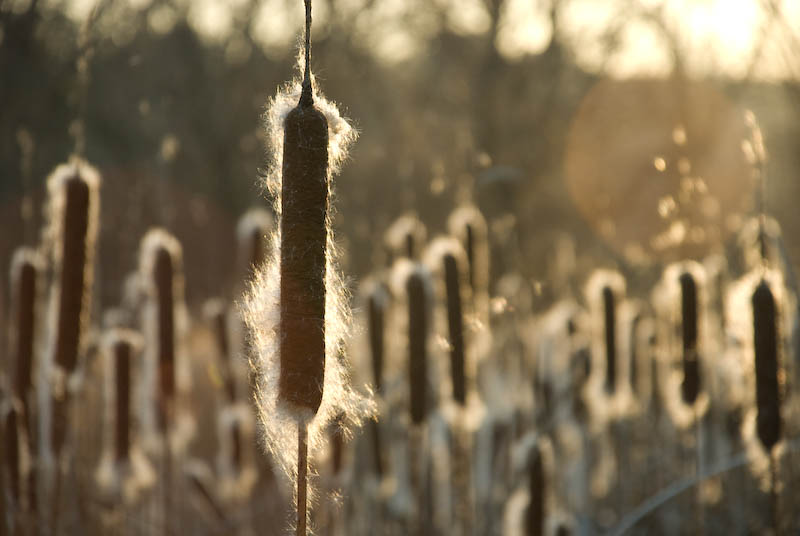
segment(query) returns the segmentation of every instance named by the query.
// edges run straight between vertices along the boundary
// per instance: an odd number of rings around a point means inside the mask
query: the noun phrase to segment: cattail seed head
[[[385,335],[385,319],[389,297],[383,285],[377,283],[368,296],[368,328],[372,375],[375,389],[378,394],[381,394],[383,390],[383,380],[385,345],[384,343]]]
[[[397,259],[404,258],[411,260],[418,259],[423,249],[427,235],[427,230],[424,224],[413,214],[406,214],[399,217],[386,231],[384,237],[384,242],[387,253],[387,264],[392,265]]]
[[[483,323],[488,323],[489,295],[490,259],[487,224],[481,212],[474,206],[463,206],[452,212],[448,219],[448,227],[450,234],[460,241],[466,253],[467,263],[468,283],[471,291],[474,313]]]
[[[264,208],[254,208],[247,211],[239,220],[237,227],[238,244],[240,261],[243,267],[242,273],[248,276],[261,266],[268,258],[268,237],[274,227],[273,216]]]
[[[427,346],[429,326],[428,313],[429,315],[428,293],[425,276],[417,269],[410,274],[406,281],[406,290],[408,298],[409,373],[410,403],[410,413],[413,424],[420,425],[425,421],[428,407],[427,402]]]
[[[545,496],[546,484],[544,466],[542,454],[537,444],[535,444],[530,447],[528,454],[528,485],[529,503],[525,513],[525,534],[529,536],[540,536],[544,534],[545,528]]]
[[[59,166],[48,179],[48,187],[50,198],[50,223],[49,238],[52,242],[57,278],[55,305],[56,309],[53,362],[70,375],[76,368],[84,329],[88,321],[93,260],[99,208],[98,190],[100,178],[96,170],[83,161],[76,159],[69,163]]]
[[[18,505],[22,495],[21,491],[22,481],[21,476],[22,472],[21,467],[22,452],[21,445],[23,434],[21,423],[21,412],[18,402],[8,398],[0,407],[0,429],[2,433],[3,470],[0,475],[5,473],[6,483],[0,482],[3,487],[3,493],[5,493],[5,485],[7,485],[14,503]]]
[[[337,254],[330,226],[330,211],[326,201],[331,180],[346,156],[346,150],[356,133],[333,105],[314,87],[313,108],[301,103],[301,83],[295,82],[280,90],[267,108],[266,123],[272,158],[265,182],[274,201],[274,212],[280,219],[280,226],[271,234],[268,260],[256,271],[242,307],[252,350],[249,356],[255,382],[254,391],[258,420],[264,433],[264,440],[275,461],[292,480],[297,479],[298,423],[308,424],[308,451],[314,454],[326,436],[327,426],[336,415],[344,414],[347,426],[358,425],[363,418],[374,414],[376,408],[370,399],[352,389],[343,349],[350,325],[350,310],[336,262]],[[308,128],[318,129],[322,123],[315,115],[322,112],[327,124],[327,149],[316,146],[324,132],[314,130],[313,137],[303,131],[306,122],[312,123]],[[298,337],[309,338],[299,346],[290,347],[289,341]],[[320,170],[320,162],[327,151],[327,167]],[[324,238],[324,255],[320,256],[319,237]],[[325,175],[304,176],[304,169]],[[316,160],[303,163],[306,154]],[[316,226],[322,215],[323,229]],[[294,318],[284,313],[301,314]]]
[[[756,387],[756,405],[757,409],[756,426],[757,434],[764,447],[769,453],[780,439],[782,426],[781,413],[780,366],[778,352],[778,327],[776,302],[768,283],[762,279],[752,296],[753,323]]]
[[[616,301],[613,290],[607,286],[602,289],[603,310],[604,342],[606,363],[605,388],[606,392],[610,394],[614,393],[616,389],[616,365],[617,361],[616,340]]]
[[[15,370],[13,380],[13,393],[21,402],[23,406],[23,412],[27,415],[28,397],[32,387],[32,374],[34,355],[34,348],[36,337],[36,305],[38,293],[38,279],[42,266],[41,259],[35,251],[28,248],[20,248],[14,253],[11,266],[11,293],[14,318],[13,345]]]
[[[697,286],[691,273],[685,272],[678,278],[681,290],[681,320],[683,380],[681,386],[681,391],[684,403],[691,405],[695,402],[700,390],[700,373],[698,359],[698,307]]]
[[[447,254],[443,257],[447,304],[447,310],[450,344],[451,375],[453,398],[461,406],[466,406],[466,388],[465,355],[460,277],[458,264],[456,258],[453,254]]]

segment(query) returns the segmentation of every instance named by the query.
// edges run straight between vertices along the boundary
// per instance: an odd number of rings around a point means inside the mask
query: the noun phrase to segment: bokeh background
[[[322,88],[355,123],[361,135],[336,183],[336,233],[343,246],[345,270],[355,281],[381,262],[381,234],[396,216],[413,210],[436,235],[453,207],[471,200],[486,214],[491,229],[493,278],[514,270],[535,282],[538,293],[551,293],[564,259],[576,258],[576,282],[597,265],[609,265],[652,282],[665,262],[721,251],[754,208],[756,185],[740,146],[748,134],[742,115],[752,109],[764,133],[768,154],[766,207],[782,226],[791,260],[800,259],[800,210],[800,3],[788,0],[314,0],[314,68]],[[152,224],[168,227],[184,245],[189,306],[234,285],[235,221],[249,206],[269,204],[258,183],[269,149],[260,117],[276,88],[294,76],[303,12],[300,0],[0,0],[0,265],[7,267],[14,247],[37,244],[43,223],[46,176],[83,140],[86,158],[103,173],[101,224],[95,297],[97,311],[119,303],[123,277],[134,268],[139,238]]]

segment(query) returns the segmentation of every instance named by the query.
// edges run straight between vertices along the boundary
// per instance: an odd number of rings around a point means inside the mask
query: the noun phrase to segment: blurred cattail
[[[149,407],[145,413],[146,426],[151,434],[157,430],[159,434],[166,434],[184,444],[190,434],[185,421],[178,427],[177,418],[177,394],[187,389],[188,377],[187,364],[178,359],[178,348],[184,312],[183,291],[182,248],[176,238],[162,229],[150,229],[142,239],[140,249],[140,276],[147,294],[142,320],[146,345],[144,360],[145,378],[141,387],[143,402]],[[155,395],[155,415],[152,414],[152,403]]]
[[[466,406],[466,396],[465,349],[464,343],[463,322],[460,277],[456,257],[448,252],[443,258],[447,305],[447,312],[449,331],[452,391],[454,400],[462,406]]]
[[[0,406],[0,429],[2,433],[3,470],[0,474],[5,474],[5,482],[0,482],[0,493],[6,493],[6,485],[10,497],[5,498],[11,500],[12,507],[16,512],[20,512],[20,502],[22,498],[22,460],[24,447],[22,445],[24,434],[21,421],[21,412],[18,402],[12,399],[7,399]],[[0,519],[0,523],[5,524],[6,519]]]
[[[475,206],[463,206],[452,212],[448,219],[448,227],[449,233],[460,241],[467,257],[467,265],[468,281],[471,291],[473,312],[481,322],[488,323],[490,259],[487,226],[482,214]]]
[[[638,397],[642,395],[641,381],[640,360],[641,362],[639,339],[640,341],[640,329],[643,316],[641,312],[638,311],[633,314],[633,318],[630,322],[628,337],[630,346],[629,351],[629,374],[630,382],[634,395]]]
[[[34,362],[34,347],[37,334],[36,324],[37,316],[38,279],[42,264],[41,260],[36,252],[27,248],[20,248],[14,254],[11,266],[11,283],[12,305],[14,313],[13,348],[13,361],[15,369],[13,380],[13,394],[22,404],[21,409],[25,428],[28,432],[28,438],[32,437],[31,405],[33,401],[31,392],[32,388],[32,373]]]
[[[387,265],[392,265],[398,258],[406,258],[410,260],[417,260],[423,249],[426,240],[427,232],[425,225],[413,214],[405,214],[397,219],[386,231],[384,237],[384,242],[387,253]]]
[[[219,359],[219,365],[221,369],[228,404],[236,404],[236,386],[234,369],[234,365],[232,361],[228,332],[228,318],[226,308],[220,299],[213,299],[205,303],[204,312],[210,322],[217,348]]]
[[[376,284],[368,296],[368,328],[372,375],[374,387],[377,393],[381,395],[383,388],[383,381],[384,359],[385,349],[384,345],[385,335],[385,318],[388,299],[388,295],[382,284]]]
[[[90,298],[89,293],[92,283],[94,249],[99,208],[98,187],[101,180],[96,170],[83,161],[75,159],[71,163],[59,166],[48,179],[48,188],[50,196],[53,252],[58,282],[56,304],[57,313],[55,326],[54,361],[64,372],[70,374],[76,369],[84,327],[88,323]]]
[[[239,220],[237,226],[237,232],[239,256],[242,267],[242,273],[248,277],[268,259],[268,237],[274,226],[273,216],[264,208],[251,208]]]
[[[133,348],[131,342],[123,337],[119,337],[111,343],[112,356],[111,361],[113,369],[115,399],[114,438],[114,447],[115,457],[118,461],[127,459],[130,451],[131,409],[131,357]]]
[[[755,361],[756,391],[756,428],[758,436],[766,451],[770,452],[780,439],[782,424],[780,406],[781,397],[780,380],[781,375],[778,351],[778,315],[775,299],[768,283],[763,279],[756,288],[752,296],[753,322],[753,334]]]
[[[607,286],[602,289],[603,312],[604,342],[606,365],[606,370],[604,386],[607,393],[612,395],[616,390],[616,369],[617,361],[616,338],[616,302],[613,290]]]
[[[685,271],[679,278],[681,293],[681,301],[682,355],[683,377],[681,388],[682,398],[686,404],[691,405],[695,402],[700,390],[700,374],[698,358],[698,307],[697,286],[691,273]]]
[[[427,280],[420,267],[419,268],[409,274],[405,284],[408,297],[409,374],[410,402],[410,412],[412,423],[416,425],[422,424],[425,420],[428,408],[427,395],[427,344],[429,328],[429,312]]]
[[[104,418],[105,442],[103,454],[95,476],[101,492],[109,500],[121,500],[128,502],[136,498],[141,490],[150,486],[154,480],[153,470],[141,450],[136,445],[136,439],[139,429],[133,404],[135,389],[134,375],[136,371],[141,369],[137,364],[138,356],[142,346],[142,340],[138,333],[124,328],[111,328],[103,338],[103,349],[105,384],[104,396],[106,405]]]
[[[545,511],[546,483],[543,459],[539,445],[535,443],[530,446],[528,453],[528,461],[527,465],[528,477],[527,481],[529,500],[524,516],[524,534],[528,536],[542,536],[545,531]]]

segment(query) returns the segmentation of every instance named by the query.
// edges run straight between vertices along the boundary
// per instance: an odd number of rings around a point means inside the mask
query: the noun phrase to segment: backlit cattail
[[[170,436],[174,448],[183,448],[192,434],[191,419],[186,415],[178,415],[178,395],[187,391],[189,382],[188,364],[180,358],[179,351],[184,321],[182,249],[176,238],[162,229],[150,229],[142,239],[140,249],[139,269],[142,284],[146,292],[146,299],[142,317],[143,333],[146,342],[144,360],[144,378],[140,396],[143,403],[147,406],[144,417],[146,430],[151,436],[155,433]],[[159,441],[156,436],[148,439]]]
[[[376,284],[368,297],[368,329],[372,376],[375,389],[378,394],[381,394],[383,389],[383,378],[385,346],[385,319],[387,310],[388,294],[382,284]]]
[[[248,277],[268,259],[268,237],[274,226],[273,218],[267,210],[262,208],[254,208],[247,211],[239,220],[237,226],[237,232],[239,256],[243,268],[242,273]]]
[[[356,133],[315,87],[310,64],[311,1],[306,0],[305,68],[302,83],[296,82],[279,91],[267,109],[267,128],[273,159],[265,181],[281,224],[272,236],[271,257],[257,272],[245,301],[243,309],[253,348],[250,360],[257,383],[255,394],[259,421],[265,433],[266,445],[282,468],[297,484],[298,534],[304,534],[306,523],[306,457],[319,446],[332,419],[342,413],[346,425],[353,425],[375,412],[372,403],[352,389],[342,350],[349,327],[349,306],[343,294],[344,287],[337,270],[335,245],[330,228],[329,197],[332,177],[346,156],[346,149]]]
[[[466,396],[465,349],[464,343],[463,322],[460,276],[459,269],[456,258],[453,254],[446,254],[443,258],[447,303],[447,311],[450,345],[451,376],[453,396],[454,400],[462,406],[466,406]]]
[[[753,324],[753,337],[755,361],[756,391],[756,431],[763,446],[769,453],[781,437],[782,424],[780,406],[781,399],[780,380],[780,367],[778,351],[778,312],[773,294],[768,283],[762,280],[756,288],[752,296]]]
[[[697,286],[691,273],[685,271],[679,278],[681,293],[681,313],[682,353],[683,378],[681,386],[681,391],[683,399],[686,404],[691,405],[696,401],[700,388],[700,374],[698,358],[698,307]]]
[[[56,367],[52,424],[52,447],[54,453],[59,454],[63,446],[67,429],[68,396],[66,378],[75,372],[82,347],[85,327],[88,323],[93,260],[99,208],[98,190],[100,178],[96,170],[83,161],[76,158],[69,163],[58,166],[48,179],[50,226],[46,236],[55,268],[55,282],[52,294],[52,332],[51,361]]]
[[[616,389],[616,369],[617,361],[616,338],[616,302],[613,290],[607,286],[602,289],[603,315],[604,341],[606,368],[605,380],[604,384],[606,392],[610,394],[614,393]]]
[[[453,211],[448,219],[448,227],[449,233],[460,241],[466,254],[467,262],[467,278],[471,293],[472,307],[477,319],[484,323],[488,323],[489,295],[489,280],[490,260],[487,225],[482,213],[474,206],[463,206]]]
[[[28,437],[32,437],[31,405],[33,404],[32,383],[32,373],[34,362],[34,347],[37,334],[37,312],[38,280],[42,265],[41,259],[35,251],[27,248],[20,248],[13,256],[11,267],[11,286],[14,328],[12,332],[14,373],[13,382],[13,394],[21,403],[25,429],[28,431]]]
[[[103,338],[103,356],[105,383],[104,393],[105,403],[104,417],[105,441],[102,457],[96,475],[97,482],[102,494],[110,500],[121,500],[128,502],[134,500],[142,490],[152,485],[154,478],[153,469],[136,442],[139,429],[134,408],[135,394],[134,374],[141,369],[137,364],[142,344],[141,337],[136,332],[122,328],[112,328]]]
[[[82,160],[76,159],[70,163],[59,166],[48,179],[52,231],[53,253],[57,275],[56,318],[53,362],[68,374],[73,372],[77,365],[83,331],[88,321],[93,261],[99,203],[97,191],[100,181],[97,171]]]
[[[425,275],[419,268],[410,273],[406,281],[406,289],[408,300],[409,376],[409,384],[410,394],[409,401],[412,424],[419,425],[424,422],[428,412],[427,389],[427,369],[428,363],[427,346],[429,327],[429,316],[428,292]]]
[[[413,214],[405,214],[397,219],[386,231],[384,237],[384,241],[387,252],[387,264],[392,265],[398,258],[406,258],[410,260],[418,259],[423,249],[427,234],[426,226]]]
[[[529,501],[524,516],[524,534],[527,536],[540,536],[544,534],[545,530],[545,498],[546,482],[542,452],[537,444],[532,444],[528,452],[527,470],[528,474],[527,482]]]

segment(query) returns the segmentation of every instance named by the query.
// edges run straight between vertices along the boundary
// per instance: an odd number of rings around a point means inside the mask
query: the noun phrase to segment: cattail
[[[147,294],[143,315],[143,324],[146,346],[144,361],[145,378],[142,387],[147,392],[143,395],[144,403],[150,405],[155,395],[155,415],[151,414],[152,406],[148,408],[145,416],[148,433],[159,432],[184,441],[191,435],[184,425],[176,426],[177,394],[186,390],[188,381],[188,373],[185,369],[186,365],[178,359],[178,348],[183,302],[182,251],[180,244],[172,235],[162,229],[150,229],[142,239],[140,249],[140,277]]]
[[[641,322],[643,317],[640,312],[636,312],[631,320],[628,334],[630,349],[630,368],[629,373],[630,381],[633,391],[636,396],[641,396],[639,361],[640,361],[639,348],[639,334]]]
[[[15,338],[13,347],[15,371],[13,381],[13,394],[21,402],[25,425],[29,437],[31,437],[30,404],[29,395],[32,388],[32,373],[34,354],[34,345],[37,333],[36,326],[36,307],[38,288],[38,275],[41,269],[41,261],[39,257],[34,251],[27,248],[21,248],[15,252],[12,260],[11,273],[12,302],[14,310],[15,329],[13,333]]]
[[[602,289],[604,338],[605,346],[606,369],[605,380],[604,384],[606,393],[614,395],[616,389],[616,369],[617,361],[616,338],[616,312],[614,291],[607,286]]]
[[[269,212],[262,208],[254,208],[247,211],[239,220],[237,228],[240,261],[244,268],[241,273],[249,275],[258,268],[268,259],[268,243],[267,238],[274,226],[273,218]]]
[[[486,222],[481,213],[476,207],[465,206],[459,208],[452,212],[448,219],[448,227],[450,234],[460,241],[466,254],[467,264],[468,283],[471,291],[474,313],[478,319],[484,323],[488,322],[489,295],[488,291],[489,285],[490,256],[489,252],[488,233]]]
[[[681,392],[684,403],[691,405],[696,401],[700,388],[700,376],[698,356],[698,310],[697,287],[693,276],[688,271],[680,275],[679,281],[681,290],[681,321],[683,357],[682,361],[683,369],[683,380],[681,386]]]
[[[287,115],[285,122],[281,206],[281,257],[280,280],[281,323],[279,396],[285,402],[301,410],[308,417],[316,413],[322,400],[325,368],[325,286],[329,188],[328,181],[328,125],[324,114],[314,107],[311,82],[304,82],[299,104]]]
[[[429,324],[428,317],[428,299],[425,278],[419,270],[415,270],[408,277],[406,281],[406,290],[408,297],[408,308],[409,366],[410,411],[413,424],[418,425],[423,423],[427,414],[427,344]]]
[[[528,488],[529,502],[524,515],[524,534],[528,536],[542,536],[545,532],[545,499],[546,481],[542,453],[537,443],[530,446],[528,454]]]
[[[58,293],[54,354],[54,363],[67,373],[72,373],[76,368],[83,330],[88,320],[89,291],[92,281],[92,265],[97,223],[98,204],[97,189],[100,180],[95,170],[79,159],[70,164],[59,166],[48,181],[54,207],[54,216],[59,220],[52,223],[59,226],[60,232],[55,246],[58,271]]]
[[[752,296],[754,351],[755,355],[756,401],[757,412],[756,423],[757,434],[764,447],[769,453],[780,439],[782,426],[780,407],[780,376],[778,350],[778,316],[776,304],[773,294],[767,282],[763,279],[756,288]]]
[[[205,313],[210,321],[217,347],[227,400],[231,404],[236,404],[236,386],[228,334],[228,320],[226,308],[219,299],[208,300],[205,306]]]
[[[311,1],[306,0],[305,66],[302,84],[294,83],[278,93],[267,110],[268,135],[275,149],[266,184],[275,201],[275,211],[280,217],[279,229],[272,235],[273,257],[257,271],[244,305],[244,312],[254,349],[250,359],[258,385],[255,390],[259,421],[264,429],[266,445],[276,460],[297,485],[297,534],[305,534],[307,519],[307,486],[308,456],[325,436],[328,424],[339,414],[344,414],[348,425],[358,425],[363,417],[374,414],[374,404],[351,388],[342,350],[349,325],[349,306],[343,295],[343,283],[337,273],[335,248],[330,229],[329,198],[332,177],[345,157],[347,145],[355,138],[355,133],[332,104],[325,100],[314,86],[310,62]]]
[[[393,264],[397,259],[404,258],[411,260],[417,259],[422,251],[426,239],[427,231],[423,223],[415,216],[411,214],[407,214],[398,218],[386,231],[384,241],[387,252],[388,261],[388,265]]]
[[[461,293],[460,276],[456,258],[453,254],[446,254],[443,258],[447,303],[447,312],[450,341],[450,356],[453,399],[462,406],[466,406],[466,388],[465,355]]]
[[[122,337],[112,343],[113,377],[114,375],[115,395],[114,444],[115,458],[119,461],[127,459],[130,451],[131,407],[131,361],[132,347],[131,343]]]
[[[388,296],[382,285],[378,284],[368,296],[368,324],[369,342],[373,381],[377,393],[382,393],[383,388],[383,384],[385,325],[385,319]]]

